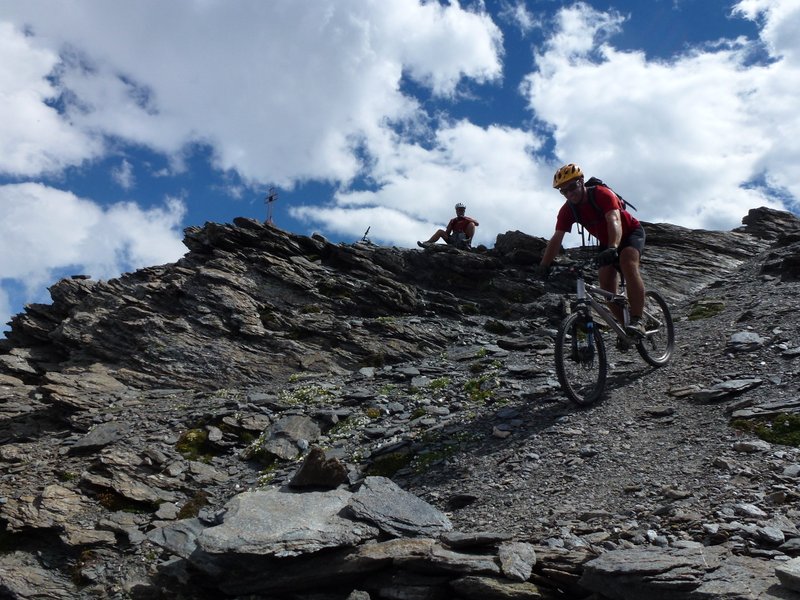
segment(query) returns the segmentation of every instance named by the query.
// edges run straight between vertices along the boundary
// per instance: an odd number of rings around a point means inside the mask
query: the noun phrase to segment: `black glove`
[[[599,253],[597,256],[597,261],[598,265],[603,266],[611,265],[615,264],[618,260],[619,256],[618,252],[616,248],[607,248]]]

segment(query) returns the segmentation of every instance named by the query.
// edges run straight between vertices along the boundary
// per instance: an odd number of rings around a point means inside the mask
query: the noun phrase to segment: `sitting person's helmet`
[[[576,165],[572,163],[560,167],[556,172],[553,181],[553,188],[558,188],[565,183],[572,180],[583,176],[581,169]]]
[[[465,210],[466,209],[466,205],[463,203],[460,202],[456,204],[455,207],[456,210],[463,209]]]

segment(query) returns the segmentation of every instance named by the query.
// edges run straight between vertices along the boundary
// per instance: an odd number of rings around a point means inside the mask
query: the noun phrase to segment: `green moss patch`
[[[468,380],[464,385],[464,389],[470,400],[480,404],[493,397],[494,393],[493,389],[489,388],[486,384],[491,380],[492,376],[488,374],[484,374],[477,378]]]
[[[450,377],[442,377],[431,380],[427,387],[431,390],[440,390],[444,389],[448,387],[450,383]]]
[[[181,519],[193,518],[198,516],[200,510],[209,503],[209,497],[207,493],[203,491],[198,491],[192,498],[188,499],[186,503],[182,506],[178,513],[178,518]]]
[[[188,430],[181,435],[176,445],[176,449],[182,456],[188,460],[210,460],[211,454],[211,449],[208,442],[208,430],[197,428]]]
[[[408,452],[398,451],[379,456],[373,460],[367,471],[367,475],[375,476],[391,477],[401,469],[407,466],[411,461],[413,455]]]
[[[706,319],[721,313],[725,307],[723,300],[713,299],[709,300],[698,300],[692,304],[688,317],[690,321]]]
[[[478,305],[472,303],[464,304],[460,305],[460,309],[463,315],[478,315],[480,312]]]
[[[739,419],[735,420],[731,423],[734,428],[754,434],[761,439],[770,443],[796,447],[800,447],[800,415],[796,414],[781,414],[769,419]]]

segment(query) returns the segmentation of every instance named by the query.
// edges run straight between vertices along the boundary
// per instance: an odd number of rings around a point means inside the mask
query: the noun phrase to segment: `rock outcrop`
[[[799,598],[800,514],[800,398],[800,220],[788,213],[756,208],[734,232],[693,231],[666,224],[647,224],[648,244],[642,269],[646,282],[669,297],[676,321],[679,348],[671,365],[655,371],[632,356],[613,352],[609,397],[582,411],[566,403],[553,374],[552,339],[573,284],[565,274],[544,283],[533,274],[545,241],[516,231],[502,234],[493,249],[465,252],[438,245],[425,251],[330,243],[320,236],[300,237],[251,220],[186,229],[187,253],[180,261],[99,282],[77,275],[51,287],[52,304],[27,306],[0,347],[0,596],[12,598],[177,598],[262,597],[289,600],[427,598]]]

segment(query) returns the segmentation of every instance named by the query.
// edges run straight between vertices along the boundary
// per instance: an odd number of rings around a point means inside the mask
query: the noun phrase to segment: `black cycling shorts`
[[[620,252],[627,247],[633,247],[639,252],[640,258],[643,254],[646,238],[645,231],[640,224],[636,229],[632,230],[630,234],[620,244],[618,248]],[[600,250],[605,249],[605,247],[601,245]]]

